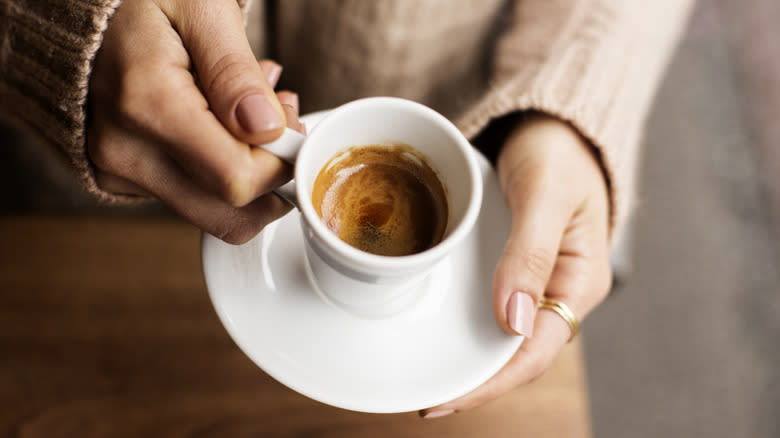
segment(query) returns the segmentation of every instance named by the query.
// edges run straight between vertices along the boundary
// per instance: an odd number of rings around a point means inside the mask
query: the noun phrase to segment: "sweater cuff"
[[[6,41],[0,49],[0,94],[6,117],[42,139],[46,143],[57,148],[67,155],[82,185],[102,200],[116,201],[122,198],[100,191],[94,181],[94,172],[90,166],[85,147],[86,102],[92,62],[100,46],[109,19],[120,4],[120,0],[94,0],[81,2],[56,3],[46,2],[26,2],[23,8],[18,2],[8,2],[0,12],[0,32]]]
[[[601,163],[609,190],[610,204],[610,234],[613,241],[623,228],[632,209],[635,170],[643,125],[658,82],[687,16],[686,2],[681,2],[672,14],[663,7],[626,7],[619,11],[572,10],[565,31],[557,32],[558,38],[542,52],[529,56],[516,48],[526,49],[521,41],[526,36],[521,33],[507,35],[498,53],[493,87],[456,122],[459,127],[469,139],[478,136],[493,120],[506,121],[509,114],[530,110],[541,111],[569,123],[592,144]]]

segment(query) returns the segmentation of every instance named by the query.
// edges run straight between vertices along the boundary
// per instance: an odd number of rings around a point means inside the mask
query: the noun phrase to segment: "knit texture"
[[[490,87],[470,109],[458,117],[458,125],[467,136],[475,136],[491,120],[511,112],[533,109],[549,113],[569,122],[594,145],[602,162],[610,193],[612,235],[619,235],[633,207],[636,170],[642,131],[653,96],[673,48],[680,35],[693,2],[681,0],[656,0],[647,2],[614,0],[525,0],[517,3],[510,16],[509,29],[498,44]],[[538,21],[539,16],[549,17]]]
[[[89,80],[93,60],[101,45],[104,31],[121,0],[0,0],[0,117],[30,132],[66,155],[82,185],[102,201],[110,203],[133,203],[143,199],[138,197],[117,195],[103,191],[95,184],[94,169],[88,157],[86,146],[86,108]],[[239,0],[243,9],[249,0]]]
[[[109,19],[119,4],[119,0],[39,1],[0,0],[0,110],[3,117],[37,135],[47,144],[53,145],[66,154],[85,187],[94,187],[94,180],[85,148],[85,111],[91,62],[99,48]],[[112,201],[119,198],[96,190],[91,190],[103,200]]]
[[[689,12],[692,0],[625,1],[621,0],[289,0],[266,3],[258,0],[249,25],[256,54],[275,56],[285,67],[280,86],[300,93],[303,112],[333,107],[356,98],[375,95],[401,96],[427,104],[453,120],[471,139],[501,116],[531,109],[540,110],[570,122],[594,145],[601,160],[610,191],[612,230],[620,230],[631,209],[636,161],[643,123],[662,72]],[[109,19],[120,0],[0,0],[0,92],[2,116],[15,120],[67,154],[85,186],[102,199],[114,202],[131,200],[98,190],[85,148],[85,106],[91,64]]]
[[[610,189],[612,236],[619,234],[632,208],[635,169],[643,123],[665,66],[689,14],[692,0],[655,0],[651,2],[615,0],[450,0],[446,1],[389,0],[359,1],[287,0],[279,6],[276,37],[278,55],[285,68],[281,85],[299,91],[304,110],[329,108],[349,100],[372,95],[401,96],[428,104],[453,120],[468,138],[473,138],[492,121],[504,115],[533,109],[543,111],[570,122],[596,147]]]

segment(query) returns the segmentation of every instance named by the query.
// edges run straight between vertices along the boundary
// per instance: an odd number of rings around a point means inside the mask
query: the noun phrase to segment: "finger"
[[[271,88],[274,88],[277,84],[280,77],[282,71],[282,67],[274,61],[267,59],[259,61],[259,65],[267,81]]]
[[[537,336],[526,339],[516,353],[502,369],[481,386],[469,393],[452,401],[420,411],[420,416],[427,419],[440,417],[456,412],[464,411],[484,404],[499,397],[519,385],[530,382],[542,375],[549,367],[553,359],[568,340],[569,332],[568,326],[561,323],[560,316],[551,312],[545,311],[540,313],[536,319],[536,328]]]
[[[96,116],[101,114],[127,129],[144,136],[151,142],[166,149],[166,153],[176,161],[202,188],[215,194],[232,205],[241,206],[276,187],[290,178],[292,170],[284,162],[261,148],[253,148],[231,135],[217,118],[195,82],[190,71],[189,58],[181,46],[179,35],[172,31],[166,16],[158,10],[158,15],[137,13],[137,15],[156,17],[142,32],[135,32],[130,45],[122,46],[121,64],[114,85],[117,95],[115,99],[104,99],[102,106],[108,108],[116,107],[115,112],[92,113]],[[91,143],[98,149],[89,151],[102,155],[110,155],[109,151],[100,151],[100,145],[112,143],[99,141]],[[123,18],[131,21],[128,15],[140,3],[128,2]],[[191,7],[219,2],[184,2]],[[92,123],[96,127],[105,131],[106,123]],[[253,66],[262,74],[261,66],[252,59]],[[109,173],[118,174],[115,169],[102,168]]]
[[[291,176],[292,168],[281,160],[261,148],[251,148],[230,134],[211,111],[208,104],[198,89],[194,87],[188,72],[178,67],[149,65],[146,69],[133,71],[127,79],[127,90],[133,90],[132,95],[122,100],[122,122],[151,137],[152,142],[165,148],[168,154],[196,181],[206,190],[214,193],[232,205],[241,206],[287,181]]]
[[[276,157],[259,148],[250,148],[248,144],[237,139],[226,129],[215,115],[191,75],[190,57],[182,46],[182,41],[176,29],[172,28],[170,18],[159,9],[149,10],[143,8],[144,2],[129,2],[117,13],[115,26],[134,28],[142,27],[142,31],[122,33],[109,33],[106,43],[113,42],[113,51],[103,52],[95,70],[101,70],[103,80],[90,83],[104,86],[92,88],[90,105],[102,111],[93,111],[90,125],[104,132],[109,125],[117,125],[161,147],[204,189],[237,206],[244,205],[290,178],[291,169]],[[103,150],[100,145],[112,143],[103,141],[89,141],[90,153],[112,162],[112,150]],[[219,2],[181,2],[192,8],[199,4],[215,4]],[[267,62],[256,63],[253,58],[253,64],[260,73]],[[118,175],[117,169],[101,168],[108,173]],[[103,122],[98,122],[96,117],[104,117]],[[126,39],[118,37],[130,34]]]
[[[512,207],[512,225],[509,238],[496,268],[493,280],[493,294],[494,312],[496,320],[503,330],[510,334],[529,337],[533,335],[536,304],[543,295],[558,256],[560,243],[570,216],[566,205],[557,201],[556,193],[543,179],[520,180],[508,188],[507,197],[523,200]]]
[[[234,207],[212,193],[203,189],[189,177],[177,163],[165,154],[159,146],[141,139],[112,132],[102,135],[102,141],[106,142],[100,151],[110,150],[111,154],[104,152],[93,154],[93,160],[97,166],[115,169],[120,177],[129,180],[155,196],[184,218],[201,229],[229,243],[236,244],[244,243],[259,232],[269,223],[289,211],[290,205],[273,194],[264,195],[242,207]]]
[[[184,45],[190,54],[200,83],[211,109],[224,126],[237,138],[247,143],[261,144],[276,140],[282,133],[285,125],[284,112],[261,68],[253,55],[244,30],[242,13],[236,0],[212,0],[207,2],[179,2],[179,10],[166,11],[181,36]]]
[[[560,246],[559,253],[545,289],[544,296],[555,299],[567,305],[579,323],[605,298],[610,288],[611,274],[609,265],[606,232],[606,200],[595,197],[583,204],[582,212],[576,214],[568,225]],[[536,315],[534,322],[534,337],[526,338],[518,351],[502,370],[484,384],[467,395],[447,403],[420,412],[423,417],[431,418],[473,408],[496,398],[518,386],[532,381],[543,374],[572,335],[572,329],[563,318],[552,310],[540,309]]]
[[[495,399],[518,386],[532,381],[544,374],[560,351],[571,337],[571,328],[563,318],[552,310],[540,309],[535,319],[534,337],[525,339],[520,348],[505,366],[485,383],[466,395],[450,402],[421,411],[421,417],[432,418],[448,413],[470,409]],[[609,286],[608,262],[606,272],[602,263],[596,259],[565,255],[559,258],[551,275],[545,295],[565,303],[580,322],[603,299]]]
[[[584,201],[569,223],[565,234],[561,242],[558,259],[544,296],[563,302],[574,311],[576,317],[583,318],[595,308],[608,294],[611,287],[612,273],[609,258],[608,227],[608,202],[606,196],[592,196]],[[600,187],[596,187],[593,192],[598,194]],[[579,285],[589,285],[589,287],[579,287]]]
[[[572,254],[606,260],[605,253],[594,254],[593,249],[603,248],[606,243],[606,214],[608,210],[605,183],[601,170],[588,143],[571,127],[553,118],[538,115],[531,117],[511,135],[499,158],[499,175],[513,219],[513,228],[506,250],[499,263],[494,281],[494,307],[497,319],[504,329],[529,336],[533,334],[533,316],[536,303],[546,288],[546,280],[557,258]],[[500,320],[505,309],[506,325]]]
[[[294,130],[306,136],[305,128],[299,120],[295,111],[292,106],[284,104],[283,107],[286,113],[288,120],[287,124],[289,128]]]
[[[598,305],[606,298],[611,286],[612,276],[608,258],[601,260],[584,258],[580,256],[567,256],[560,257],[549,283],[545,294],[546,298],[557,300],[570,309],[579,324]],[[570,339],[574,334],[563,316],[558,315],[559,323],[567,327],[567,331]],[[555,312],[549,309],[542,309],[548,312]]]
[[[96,183],[100,189],[108,193],[125,195],[146,196],[153,196],[150,192],[138,185],[124,178],[98,170],[95,171],[95,179]]]
[[[298,95],[295,93],[287,91],[281,91],[277,93],[285,111],[288,127],[297,131],[305,136],[307,134],[307,130],[305,124],[299,120],[299,104]]]
[[[296,116],[298,115],[300,110],[299,105],[299,98],[297,94],[293,92],[284,90],[277,92],[277,97],[282,105],[287,105],[291,106],[294,110]]]

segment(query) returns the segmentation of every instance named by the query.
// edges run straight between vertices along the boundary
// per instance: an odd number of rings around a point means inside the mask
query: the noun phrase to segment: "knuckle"
[[[554,266],[556,258],[554,253],[546,249],[540,248],[531,248],[523,251],[517,255],[517,259],[518,267],[528,274],[534,280],[539,284],[544,285],[547,281]]]
[[[258,231],[254,223],[249,216],[245,214],[239,209],[229,209],[227,214],[222,218],[218,222],[215,226],[212,234],[229,244],[238,245],[245,243],[251,239]]]
[[[227,171],[220,174],[218,178],[218,193],[220,197],[234,207],[241,207],[252,201],[254,184],[256,180],[255,174],[252,169],[248,164],[235,163],[231,165]]]
[[[131,68],[121,79],[120,91],[117,104],[117,110],[119,119],[136,128],[161,132],[166,115],[174,110],[177,101],[172,94],[175,94],[176,85],[167,75],[156,73],[150,68],[142,66]]]
[[[251,239],[270,223],[283,215],[290,208],[286,203],[275,196],[270,195],[259,198],[249,206],[238,208],[234,207],[225,209],[213,224],[211,234],[230,244],[243,244]]]
[[[120,175],[132,174],[134,168],[137,168],[137,157],[131,152],[130,148],[120,147],[120,143],[119,136],[110,134],[105,130],[99,130],[92,133],[87,140],[87,151],[90,159],[96,168],[110,173]]]
[[[232,95],[231,91],[236,91],[244,87],[247,81],[255,77],[255,72],[258,67],[254,64],[247,63],[242,55],[235,53],[229,53],[220,57],[207,71],[205,75],[207,79],[205,84],[203,84],[206,95]]]

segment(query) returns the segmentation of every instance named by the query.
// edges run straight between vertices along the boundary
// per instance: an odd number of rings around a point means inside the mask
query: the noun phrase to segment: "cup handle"
[[[276,141],[258,146],[273,154],[284,161],[290,164],[294,164],[296,160],[298,153],[306,137],[298,132],[285,127],[284,133]],[[272,191],[278,195],[278,196],[292,204],[295,208],[299,208],[299,206],[296,194],[295,181],[293,180]]]

